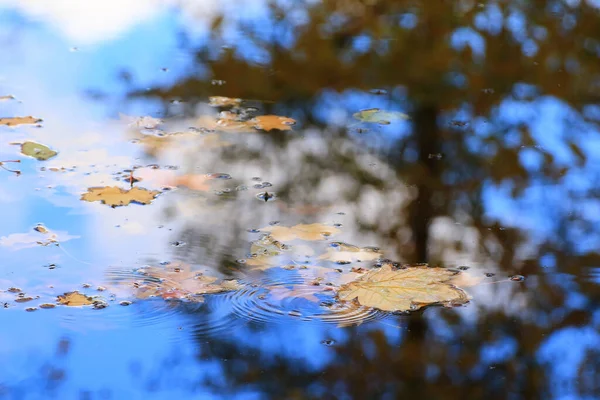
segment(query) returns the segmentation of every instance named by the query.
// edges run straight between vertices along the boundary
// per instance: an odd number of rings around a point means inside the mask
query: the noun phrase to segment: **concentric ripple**
[[[241,318],[255,322],[264,323],[285,323],[291,320],[323,322],[345,326],[354,325],[383,318],[388,314],[372,308],[360,306],[351,302],[341,302],[335,301],[334,292],[325,286],[318,286],[307,284],[300,276],[282,282],[267,278],[263,278],[258,282],[247,282],[243,288],[237,291],[227,293],[223,295],[230,304],[235,314]]]

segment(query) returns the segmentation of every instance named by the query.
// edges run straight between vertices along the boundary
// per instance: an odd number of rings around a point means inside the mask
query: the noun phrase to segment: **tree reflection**
[[[188,114],[210,94],[264,100],[265,111],[293,116],[302,122],[302,130],[318,129],[322,154],[290,135],[261,136],[261,146],[219,154],[230,165],[259,165],[284,169],[288,179],[279,184],[283,202],[318,203],[313,191],[333,174],[349,186],[340,191],[355,208],[356,226],[364,233],[374,233],[387,250],[406,261],[454,264],[453,256],[466,253],[506,274],[518,272],[534,277],[523,287],[512,286],[493,301],[470,304],[476,323],[469,323],[463,312],[430,311],[408,318],[405,337],[393,341],[381,331],[349,336],[335,348],[338,357],[323,369],[316,398],[351,398],[392,397],[399,393],[427,398],[491,398],[551,396],[551,374],[538,359],[538,350],[553,331],[572,325],[593,325],[590,313],[599,296],[596,284],[584,277],[584,268],[598,263],[597,193],[598,100],[600,13],[590,2],[532,1],[478,3],[470,1],[446,2],[324,0],[320,2],[271,2],[268,14],[232,27],[226,14],[215,21],[210,37],[198,47],[187,48],[205,73],[186,76],[171,87],[132,92],[130,96],[162,99],[167,113],[172,99],[185,100]],[[316,376],[292,366],[293,359],[242,359],[243,346],[213,337],[215,346],[247,363],[244,375],[235,366],[224,370],[228,387],[256,380],[263,392],[292,398]],[[379,102],[410,111],[412,128],[405,134],[389,127],[360,134],[337,124],[331,114],[341,109],[349,115],[367,102]],[[392,216],[364,218],[360,195],[370,189],[380,194]],[[584,377],[598,372],[594,364],[572,365],[582,377],[581,395],[598,393],[599,388]],[[393,170],[393,180],[374,172],[359,159],[366,152]],[[412,194],[396,200],[390,195],[399,181]],[[488,357],[495,345],[507,349],[501,358]],[[409,247],[403,244],[402,237],[408,227],[412,235]],[[434,327],[444,325],[447,335],[441,340]],[[373,88],[386,89],[385,95],[366,94]],[[236,205],[229,211],[241,214],[249,209]],[[211,85],[213,78],[228,82],[223,87]],[[569,342],[556,342],[557,349],[568,350]],[[333,107],[324,101],[332,97],[341,101]],[[363,143],[367,135],[371,151],[355,143]],[[571,281],[560,279],[562,273],[572,277]]]

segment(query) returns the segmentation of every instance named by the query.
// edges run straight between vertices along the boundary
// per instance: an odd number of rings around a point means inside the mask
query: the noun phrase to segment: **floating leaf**
[[[95,302],[92,298],[80,293],[78,291],[68,292],[63,295],[58,295],[57,300],[60,305],[71,306],[80,306],[91,305]]]
[[[3,95],[5,96],[0,96],[0,101],[14,100],[16,98],[12,95]]]
[[[312,224],[301,224],[291,227],[275,226],[271,226],[260,229],[263,232],[269,232],[274,239],[281,241],[291,241],[297,239],[312,241],[325,239],[325,238],[336,234],[340,232],[340,230],[334,227],[318,223]]]
[[[131,203],[146,204],[150,204],[153,199],[161,192],[157,191],[152,191],[142,188],[135,187],[129,190],[125,190],[118,187],[90,187],[87,193],[82,194],[81,199],[82,200],[90,202],[99,201],[103,204],[108,205],[112,207],[125,206]]]
[[[14,126],[32,124],[36,124],[42,122],[42,119],[31,117],[33,116],[28,116],[24,117],[14,117],[0,118],[0,125],[10,126]]]
[[[262,116],[258,116],[248,121],[248,124],[252,126],[257,129],[268,131],[275,130],[291,130],[292,126],[296,124],[295,120],[291,118],[273,115],[266,115]]]
[[[339,242],[335,243],[331,243],[333,247],[329,248],[326,253],[318,258],[339,263],[348,263],[356,261],[371,261],[379,259],[382,255],[378,249],[367,247],[363,248]]]
[[[242,99],[236,98],[232,98],[220,96],[211,96],[213,97],[209,97],[209,106],[218,107],[235,107],[240,105],[242,101]]]
[[[44,161],[56,156],[58,153],[55,151],[44,145],[29,141],[27,141],[21,144],[21,153],[28,156],[38,159],[36,160]]]
[[[342,286],[338,293],[338,298],[343,301],[351,301],[355,299],[362,305],[386,311],[404,311],[415,310],[430,304],[460,304],[468,302],[468,295],[461,289],[453,286],[450,282],[456,273],[447,269],[423,267],[410,267],[405,269],[393,270],[390,264],[385,264],[379,269],[373,270],[365,274],[355,281]]]
[[[386,111],[377,108],[362,110],[352,115],[354,118],[363,122],[367,122],[376,123],[383,125],[389,125],[393,121],[404,120],[410,117],[406,114],[395,111]]]

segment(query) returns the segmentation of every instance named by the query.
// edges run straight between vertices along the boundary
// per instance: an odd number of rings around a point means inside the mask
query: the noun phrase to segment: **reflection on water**
[[[263,1],[241,2],[167,1],[74,4],[0,0],[0,37],[5,49],[0,56],[0,161],[6,161],[0,170],[0,332],[0,398],[162,398],[168,396],[208,398],[457,398],[594,398],[600,396],[598,382],[600,246],[598,96],[600,15],[596,2],[547,0],[535,4],[461,1],[432,5],[416,1]],[[335,299],[336,288],[384,259],[400,263],[428,263],[450,268],[468,267],[470,303],[460,307],[430,307],[410,313],[388,313]],[[192,280],[201,272],[204,294],[191,301],[189,281],[147,275],[148,267],[167,269],[187,265]],[[90,306],[27,310],[75,289],[89,298]],[[124,200],[121,192],[104,193],[88,202],[80,200],[91,186],[156,191]],[[40,143],[59,153],[42,162],[38,151],[24,156],[16,143]],[[242,288],[216,293],[218,286],[232,279]],[[316,235],[304,227],[319,223]]]

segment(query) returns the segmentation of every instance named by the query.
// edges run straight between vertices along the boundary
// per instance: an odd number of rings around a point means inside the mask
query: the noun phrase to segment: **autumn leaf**
[[[262,116],[258,116],[248,121],[248,124],[252,126],[257,129],[268,131],[275,130],[291,130],[292,126],[296,124],[295,120],[291,118],[273,115],[266,115]]]
[[[41,144],[29,141],[20,144],[21,148],[21,153],[28,156],[38,159],[36,160],[44,161],[56,156],[58,153],[46,146]]]
[[[394,111],[387,111],[381,110],[377,108],[362,110],[352,115],[354,118],[363,122],[367,122],[376,123],[383,125],[389,125],[393,121],[409,119],[408,115],[400,112]]]
[[[71,306],[80,306],[91,305],[95,302],[92,298],[80,293],[78,291],[68,292],[63,295],[58,295],[57,300],[60,305]]]
[[[90,187],[87,193],[82,194],[81,199],[82,200],[90,202],[99,201],[103,204],[108,205],[112,207],[125,206],[131,203],[146,204],[150,204],[153,199],[161,192],[157,191],[152,191],[142,188],[135,187],[129,190],[125,190],[118,187]]]
[[[259,229],[263,232],[269,232],[271,237],[277,240],[285,242],[286,241],[292,241],[297,239],[310,241],[321,240],[340,232],[340,230],[334,227],[318,223],[311,224],[300,224],[292,227],[276,226],[271,226]]]
[[[376,308],[385,311],[404,311],[415,310],[430,304],[462,304],[468,302],[468,296],[463,290],[452,285],[450,282],[456,272],[440,268],[418,267],[410,267],[405,269],[393,270],[390,264],[384,264],[380,269],[372,270],[354,281],[342,286],[338,292],[338,299],[344,301],[351,301],[356,299],[360,305]]]
[[[136,293],[136,297],[141,298],[145,298],[156,296],[166,299],[186,299],[194,301],[202,300],[196,296],[207,294],[219,293],[238,289],[242,287],[236,280],[223,280],[217,284],[218,278],[205,275],[197,271],[193,271],[189,264],[179,264],[170,265],[165,268],[146,267],[138,271],[146,278],[144,284],[135,284]]]
[[[379,259],[382,255],[377,248],[363,248],[339,242],[336,243],[332,243],[332,247],[328,248],[327,252],[318,258],[321,259],[339,263],[348,263],[356,261],[371,261]]]
[[[10,126],[11,127],[20,125],[35,124],[42,122],[42,119],[31,117],[33,116],[28,116],[24,117],[14,117],[0,118],[0,125]]]
[[[220,96],[211,96],[213,97],[209,97],[209,106],[218,107],[235,107],[240,105],[242,101],[242,99],[236,98],[232,98]]]

